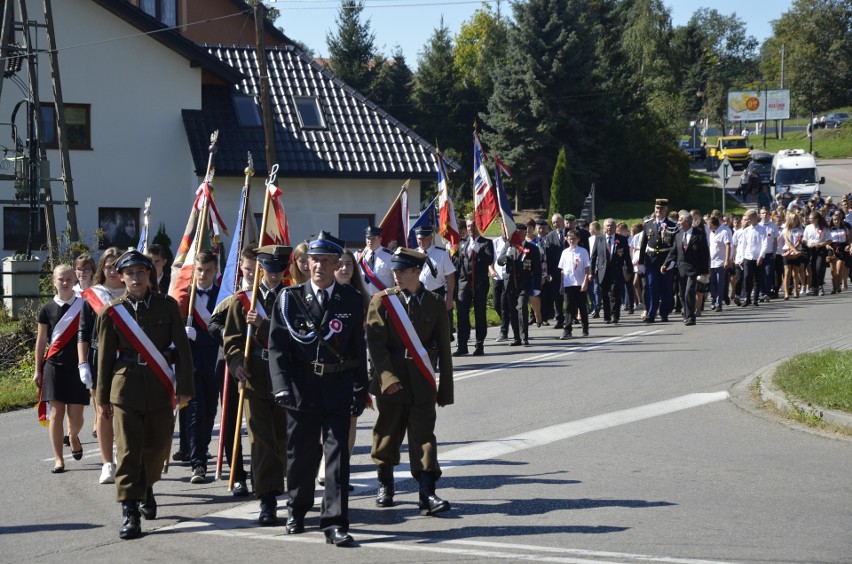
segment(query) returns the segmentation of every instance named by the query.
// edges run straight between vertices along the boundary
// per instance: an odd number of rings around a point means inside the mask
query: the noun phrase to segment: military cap
[[[516,229],[526,231],[527,229],[527,228],[526,224],[522,223],[516,223]]]
[[[308,255],[316,255],[325,254],[342,255],[345,244],[342,240],[325,231],[321,231],[315,240],[309,244]]]
[[[421,268],[428,258],[426,254],[415,250],[402,247],[398,247],[394,253],[391,263],[391,268],[396,270],[414,267]]]
[[[659,198],[655,200],[655,206],[663,206],[667,207],[668,205],[668,199],[664,198]]]
[[[130,249],[121,255],[115,262],[115,267],[118,272],[121,272],[128,267],[135,265],[142,265],[152,271],[154,267],[151,259],[135,249]]]
[[[548,224],[546,220],[542,219],[539,219],[535,221],[536,226],[547,226]]]
[[[365,233],[365,237],[381,236],[383,231],[381,227],[373,226],[371,225],[366,228]]]
[[[564,216],[564,220],[567,221],[575,221],[576,219],[576,217],[572,214],[567,214]]]
[[[433,225],[421,225],[415,228],[415,236],[431,236],[434,231]]]
[[[271,245],[267,245],[254,249],[257,254],[257,260],[265,271],[272,273],[283,272],[289,265],[292,248],[288,246]]]

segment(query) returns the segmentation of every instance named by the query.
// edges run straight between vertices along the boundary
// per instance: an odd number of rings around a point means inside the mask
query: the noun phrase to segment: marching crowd
[[[434,490],[441,475],[434,432],[436,407],[453,404],[452,356],[485,355],[488,295],[501,320],[496,342],[528,347],[530,325],[552,325],[564,340],[589,335],[591,318],[612,325],[641,310],[643,323],[666,322],[674,311],[691,327],[707,308],[719,312],[733,304],[744,307],[782,298],[823,295],[826,273],[830,272],[831,294],[846,290],[850,274],[851,204],[845,197],[839,206],[784,203],[736,216],[685,210],[669,214],[666,199],[657,199],[652,216],[632,226],[610,219],[585,225],[570,214],[503,227],[503,235],[492,240],[480,234],[472,216],[460,223],[461,239],[455,250],[435,246],[434,226],[420,225],[415,232],[418,248],[389,250],[381,246],[381,228],[367,227],[364,250],[353,254],[342,241],[325,232],[293,248],[275,245],[243,249],[240,258],[242,290],[219,300],[217,256],[204,250],[195,256],[193,282],[185,310],[167,294],[170,283],[165,249],[153,244],[145,253],[108,248],[96,263],[88,254],[53,270],[56,296],[39,310],[34,381],[48,407],[55,475],[65,472],[64,445],[80,461],[84,405],[95,404],[94,427],[102,459],[101,484],[114,484],[122,510],[121,539],[141,535],[140,518],[156,519],[157,506],[153,488],[169,459],[188,463],[190,483],[206,483],[215,418],[222,399],[221,434],[235,497],[253,493],[260,503],[259,525],[277,525],[277,497],[287,497],[287,534],[303,533],[317,484],[324,486],[319,525],[331,545],[350,546],[354,541],[348,533],[349,458],[355,445],[356,420],[374,397],[378,416],[372,432],[371,457],[377,468],[376,506],[394,506],[394,467],[400,463],[400,448],[407,435],[411,474],[419,483],[420,512],[432,516],[451,508]],[[244,468],[239,429],[243,405],[250,447],[250,471]],[[181,437],[178,452],[170,453],[176,419]]]

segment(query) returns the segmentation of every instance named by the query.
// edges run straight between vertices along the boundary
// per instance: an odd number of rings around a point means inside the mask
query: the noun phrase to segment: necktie
[[[612,253],[612,238],[611,236],[607,236],[607,258],[611,257]]]
[[[327,291],[323,289],[320,289],[317,294],[317,298],[319,302],[320,309],[324,311],[326,307],[326,303],[328,298]]]
[[[375,252],[370,251],[370,256],[368,260],[371,270],[375,270],[375,256],[376,258]]]

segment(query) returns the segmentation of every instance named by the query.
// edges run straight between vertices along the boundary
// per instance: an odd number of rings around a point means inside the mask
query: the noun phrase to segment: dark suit
[[[196,339],[190,342],[193,357],[195,392],[195,396],[181,412],[185,414],[181,421],[181,428],[185,430],[188,442],[190,463],[193,469],[198,467],[207,468],[207,455],[217,410],[220,383],[224,374],[217,369],[219,344],[193,314],[192,326],[196,331]],[[206,295],[206,310],[212,314],[220,288],[214,283]],[[196,300],[200,305],[202,297],[199,292],[196,296]]]
[[[564,237],[565,233],[565,229],[559,230],[554,229],[544,237],[544,259],[547,266],[547,271],[553,278],[552,284],[553,288],[550,297],[555,314],[555,318],[558,324],[564,324],[563,297],[558,290],[561,281],[557,280],[558,266],[562,252],[567,246]]]
[[[524,240],[523,249],[514,257],[507,256],[509,249],[514,248],[509,245],[505,247],[497,261],[501,265],[506,265],[506,292],[508,292],[510,303],[515,306],[511,311],[511,322],[515,340],[528,340],[528,319],[529,297],[532,293],[540,288],[541,276],[541,263],[540,254],[536,245]]]
[[[591,267],[593,275],[601,287],[604,315],[604,320],[618,322],[619,318],[625,282],[625,271],[632,274],[632,261],[630,257],[629,246],[627,238],[616,233],[610,236],[604,234],[594,238],[594,243],[591,253]]]
[[[325,486],[320,517],[320,528],[339,527],[348,528],[349,451],[348,442],[351,410],[354,404],[365,405],[368,384],[364,324],[364,302],[360,293],[350,286],[335,284],[324,308],[320,305],[309,282],[282,291],[272,312],[269,361],[273,395],[282,390],[290,392],[287,406],[288,452],[287,486],[289,498],[288,507],[292,517],[303,519],[308,510],[313,506],[317,465],[317,446],[322,430],[322,443],[326,461]]]
[[[709,274],[710,268],[710,260],[709,249],[704,230],[700,228],[693,228],[688,239],[688,243],[684,244],[686,233],[678,232],[674,239],[674,247],[668,252],[667,263],[676,261],[678,270],[680,295],[683,306],[683,317],[685,321],[695,321],[695,311],[697,276]]]
[[[667,319],[672,307],[673,270],[669,269],[665,273],[661,273],[661,266],[667,263],[666,258],[672,248],[674,236],[677,230],[677,224],[668,218],[659,223],[654,217],[643,223],[643,232],[640,245],[640,255],[639,264],[644,266],[647,280],[646,305],[646,318],[655,319],[658,309],[662,319]]]
[[[472,303],[475,317],[476,343],[477,347],[483,344],[487,335],[487,321],[486,317],[487,299],[490,278],[488,269],[494,262],[494,247],[492,241],[480,235],[476,240],[479,245],[479,251],[472,252],[472,237],[468,239],[457,254],[458,260],[458,307],[457,311],[458,325],[458,344],[459,350],[466,351],[470,333],[469,311]]]

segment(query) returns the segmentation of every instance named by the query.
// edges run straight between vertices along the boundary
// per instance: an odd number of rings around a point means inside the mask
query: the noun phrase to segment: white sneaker
[[[99,481],[100,484],[111,484],[115,483],[115,466],[111,463],[104,463],[102,469]]]

